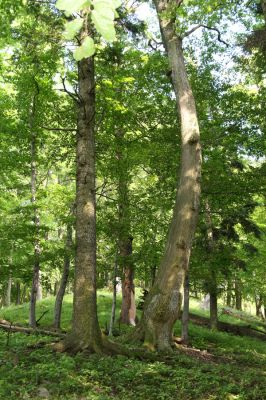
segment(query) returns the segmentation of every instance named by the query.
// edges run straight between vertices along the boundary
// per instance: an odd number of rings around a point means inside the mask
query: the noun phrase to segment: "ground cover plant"
[[[266,394],[265,383],[266,347],[265,342],[253,338],[237,336],[190,324],[191,347],[187,348],[194,351],[188,353],[180,348],[173,356],[154,362],[133,359],[123,356],[110,357],[80,353],[75,356],[56,352],[48,345],[55,340],[50,337],[12,333],[9,338],[6,332],[1,331],[0,369],[1,373],[0,398],[21,399],[33,399],[48,396],[52,399],[132,399],[136,398],[183,399],[246,399],[263,400]],[[104,290],[98,297],[101,329],[105,330],[105,323],[109,320],[111,305],[111,294]],[[12,317],[17,323],[24,323],[28,312],[28,304],[18,307],[2,310],[1,317]],[[53,298],[40,302],[38,312],[46,308],[50,311],[43,320],[41,326],[46,328],[52,321]],[[69,329],[71,316],[70,299],[67,298],[64,304],[63,321],[64,328]],[[175,334],[180,337],[181,325],[179,321],[175,327]]]

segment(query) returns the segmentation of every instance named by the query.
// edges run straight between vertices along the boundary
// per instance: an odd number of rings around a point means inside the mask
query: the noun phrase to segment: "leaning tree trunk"
[[[151,349],[156,348],[163,350],[171,349],[173,342],[173,328],[179,314],[182,302],[183,284],[188,268],[192,244],[198,216],[199,208],[201,164],[201,153],[199,128],[194,97],[188,80],[182,46],[182,39],[175,34],[175,16],[171,19],[171,13],[177,2],[171,2],[154,0],[159,19],[163,41],[168,54],[169,61],[172,72],[172,81],[176,96],[181,119],[181,171],[172,220],[169,231],[165,251],[153,286],[145,303],[142,319],[136,334],[142,336],[146,345]]]
[[[62,275],[59,289],[56,295],[55,307],[54,312],[54,326],[56,329],[60,329],[61,317],[63,299],[64,297],[69,275],[71,257],[72,239],[72,227],[70,223],[67,226],[67,231],[65,248],[64,263],[63,271]]]
[[[78,64],[78,76],[79,92],[76,155],[76,247],[75,270],[72,328],[70,334],[66,338],[64,347],[76,351],[87,349],[91,351],[100,351],[102,343],[101,333],[97,316],[96,283],[96,212],[95,189],[95,136],[94,132],[95,118],[95,89],[94,58],[91,57],[86,59],[82,59]]]
[[[37,174],[37,136],[34,127],[34,122],[36,111],[36,105],[38,93],[38,89],[33,97],[32,108],[30,112],[29,125],[30,132],[31,136],[31,202],[33,206],[34,210],[34,218],[33,216],[35,230],[34,237],[34,261],[32,283],[30,301],[29,320],[29,324],[32,328],[36,328],[36,303],[38,291],[39,284],[40,264],[40,250],[39,233],[40,221],[36,204],[36,196]]]

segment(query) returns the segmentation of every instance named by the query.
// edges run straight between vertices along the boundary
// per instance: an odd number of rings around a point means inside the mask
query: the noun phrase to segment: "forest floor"
[[[138,399],[153,400],[266,400],[266,345],[264,341],[246,336],[238,336],[228,333],[211,330],[205,327],[190,323],[191,348],[187,348],[180,346],[171,358],[153,362],[142,361],[121,356],[111,357],[79,354],[74,356],[54,352],[48,345],[55,339],[45,336],[29,335],[0,331],[0,399],[31,399],[48,398],[52,400],[109,400],[113,399],[124,400]],[[0,318],[26,326],[28,315],[28,304],[18,306],[13,306],[0,310]],[[104,330],[109,321],[112,294],[106,291],[100,291],[98,297],[99,321]],[[52,322],[54,297],[38,302],[37,317],[47,311],[40,322],[42,328],[48,328]],[[70,326],[72,303],[72,297],[68,294],[65,299],[62,320],[62,327],[67,330]],[[241,318],[221,314],[221,320],[239,325],[247,323]],[[198,304],[195,300],[192,304],[192,312],[207,317],[207,313],[199,309]],[[249,325],[262,327],[258,319],[247,317]],[[180,336],[180,323],[178,322],[175,329],[176,336]],[[116,326],[116,330],[123,332],[128,328]]]

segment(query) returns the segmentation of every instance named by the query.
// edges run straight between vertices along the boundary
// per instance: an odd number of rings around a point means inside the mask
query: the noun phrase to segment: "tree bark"
[[[36,207],[36,195],[37,173],[37,136],[34,127],[34,122],[36,111],[36,106],[37,98],[39,93],[37,89],[37,92],[33,95],[32,107],[30,113],[29,122],[29,126],[31,137],[31,202],[34,208],[34,216],[33,218],[35,230],[34,241],[34,259],[33,274],[30,301],[29,320],[29,324],[32,328],[36,328],[36,303],[39,283],[40,265],[40,244],[38,236],[39,232],[40,221],[37,208]]]
[[[120,318],[120,322],[126,324],[135,326],[136,312],[134,278],[134,267],[132,261],[132,243],[133,239],[130,234],[130,221],[129,198],[129,191],[130,173],[128,170],[128,161],[125,155],[125,146],[124,131],[118,131],[115,136],[116,142],[116,156],[117,162],[118,184],[117,190],[118,192],[118,245],[119,253],[118,262],[120,269],[122,272],[122,300]]]
[[[109,330],[108,335],[111,336],[112,336],[113,332],[113,328],[115,321],[116,308],[117,298],[117,283],[118,257],[118,248],[116,251],[115,258],[113,274],[114,274],[113,279],[113,293],[112,306],[110,322]]]
[[[135,326],[136,322],[136,312],[135,295],[134,276],[134,272],[133,267],[131,263],[130,258],[132,254],[132,237],[128,237],[127,241],[123,240],[119,247],[119,252],[120,260],[122,260],[123,269],[122,292],[122,301],[120,318],[120,322],[126,324],[130,325]]]
[[[19,281],[17,281],[16,286],[16,305],[20,305],[21,303],[21,286]]]
[[[69,274],[71,257],[72,239],[72,228],[71,224],[68,224],[67,227],[66,242],[65,247],[64,264],[62,276],[58,292],[57,291],[56,297],[54,313],[54,326],[56,329],[60,329],[61,319],[62,305],[68,280]]]
[[[218,311],[217,288],[217,281],[216,272],[213,265],[212,260],[210,260],[210,271],[209,280],[207,284],[210,295],[210,327],[213,329],[217,329],[218,319]],[[211,257],[214,250],[214,246],[213,227],[211,215],[211,211],[210,206],[208,200],[206,200],[205,207],[206,222],[207,228],[208,251]]]
[[[227,284],[226,299],[226,303],[227,307],[231,307],[232,305],[232,286],[230,281],[228,280]]]
[[[189,278],[189,274],[187,273],[185,278],[184,287],[184,300],[183,304],[182,321],[182,343],[186,344],[186,346],[189,342],[189,297],[190,291]]]
[[[235,293],[236,309],[242,311],[242,294],[241,285],[242,287],[241,280],[238,278],[236,278],[235,281]]]
[[[95,190],[95,134],[94,130],[95,120],[95,89],[94,58],[82,59],[78,64],[78,79],[79,91],[78,118],[76,152],[76,246],[73,313],[72,328],[70,333],[67,337],[64,346],[65,349],[69,348],[73,351],[77,351],[86,349],[90,351],[101,351],[102,341],[97,315],[96,284],[96,213]]]
[[[9,307],[11,304],[11,295],[12,283],[12,279],[11,274],[8,279],[6,290],[5,297],[5,306]]]
[[[182,302],[184,279],[188,269],[191,249],[199,211],[201,159],[200,135],[194,97],[188,80],[182,46],[182,39],[175,34],[175,8],[177,3],[171,0],[171,2],[154,0],[159,20],[163,41],[167,52],[172,74],[172,81],[176,96],[181,119],[181,171],[172,220],[169,231],[165,251],[153,287],[150,292],[144,307],[142,319],[136,334],[144,339],[145,344],[151,349],[170,350],[173,343],[173,327],[179,315]]]

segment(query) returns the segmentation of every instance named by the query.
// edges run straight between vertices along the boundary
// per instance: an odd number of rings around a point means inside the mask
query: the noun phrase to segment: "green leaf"
[[[102,0],[96,0],[94,3],[94,9],[92,12],[92,20],[98,32],[102,35],[105,40],[111,41],[115,40],[116,36],[115,35],[114,20],[115,16],[113,7],[111,2],[110,1]]]
[[[56,6],[59,10],[63,10],[70,14],[71,14],[81,9],[90,5],[90,1],[78,0],[58,0],[56,4]]]
[[[90,37],[86,37],[83,42],[81,46],[77,48],[74,52],[74,57],[76,61],[80,61],[81,59],[91,57],[95,52],[95,45],[93,39]]]
[[[68,22],[65,24],[65,28],[64,37],[69,40],[73,39],[82,27],[83,23],[83,19],[81,18],[77,18],[72,21]]]

